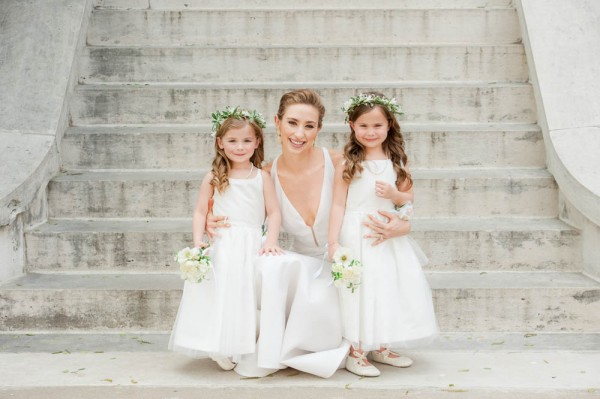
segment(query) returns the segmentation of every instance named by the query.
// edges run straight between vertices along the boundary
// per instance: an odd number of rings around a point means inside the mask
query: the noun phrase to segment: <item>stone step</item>
[[[206,173],[200,170],[188,171],[98,171],[65,173],[57,176],[50,182],[48,192],[49,218],[103,217],[188,217],[193,209],[201,180]],[[507,215],[520,216],[556,217],[558,213],[557,204],[557,189],[555,181],[545,169],[498,169],[464,170],[413,170],[414,188],[416,193],[417,213],[420,217],[448,217],[459,216],[466,217]]]
[[[218,399],[251,398],[295,398],[318,399],[329,397],[373,399],[404,396],[423,398],[438,398],[543,399],[600,398],[600,369],[596,366],[600,361],[600,334],[548,334],[538,333],[500,334],[480,333],[445,334],[434,344],[426,348],[401,351],[415,359],[414,365],[406,369],[397,369],[390,366],[378,365],[383,374],[375,379],[361,378],[341,369],[328,379],[321,379],[290,369],[282,370],[267,378],[254,379],[241,377],[234,372],[224,372],[210,359],[195,360],[166,351],[168,334],[80,334],[64,332],[60,334],[26,335],[5,334],[0,336],[4,348],[0,354],[0,372],[4,377],[0,383],[0,395],[16,399],[44,398],[61,399],[67,397],[91,399],[144,397],[149,399],[210,397]]]
[[[211,128],[207,125],[119,126],[102,126],[74,127],[67,131],[61,143],[63,167],[69,170],[102,169],[162,169],[209,168],[214,154]],[[537,125],[507,124],[419,124],[403,123],[401,127],[405,142],[411,169],[430,168],[485,168],[504,167],[543,168],[545,164],[545,154],[542,133]],[[349,132],[349,125],[333,124],[324,126],[317,141],[318,145],[342,151]],[[282,151],[273,127],[265,129],[265,155],[267,162],[273,159]]]
[[[95,4],[97,9],[116,9],[127,10],[131,9],[178,10],[203,9],[229,9],[233,10],[244,9],[284,9],[293,10],[308,9],[312,10],[317,9],[437,9],[485,8],[513,8],[513,0],[454,0],[450,3],[446,0],[381,0],[369,3],[362,0],[330,0],[326,1],[320,0],[305,0],[301,2],[289,3],[273,0],[97,0]]]
[[[281,95],[290,89],[313,87],[320,93],[327,111],[326,123],[343,123],[344,117],[340,107],[351,96],[366,90],[380,90],[390,97],[395,97],[402,106],[405,113],[400,121],[421,122],[492,122],[533,123],[537,120],[532,88],[529,84],[472,82],[391,82],[363,83],[359,82],[337,83],[283,83],[223,84],[130,84],[80,85],[75,90],[71,105],[72,125],[108,124],[197,123],[209,123],[211,113],[228,105],[253,108],[268,115],[277,110]]]
[[[210,48],[145,48],[89,47],[84,49],[81,59],[80,83],[111,82],[216,82],[305,81],[310,82],[331,81],[432,80],[463,80],[525,82],[529,79],[524,49],[521,44],[513,45],[492,45],[474,46],[452,45],[406,46],[334,46]]]
[[[92,275],[70,274],[30,274],[0,285],[0,330],[28,332],[55,330],[116,330],[120,332],[145,330],[164,331],[171,328],[179,303],[183,283],[177,274],[112,274]],[[432,287],[437,317],[441,330],[450,332],[491,331],[600,332],[600,321],[597,316],[600,311],[600,283],[577,273],[529,273],[525,272],[455,273],[428,273],[428,279]]]
[[[579,271],[581,267],[581,239],[578,231],[556,219],[511,218],[471,219],[456,218],[448,219],[413,219],[411,235],[420,245],[431,261],[424,269],[431,271]],[[55,219],[25,232],[27,241],[26,254],[28,272],[45,272],[120,273],[129,272],[152,273],[177,272],[178,266],[173,260],[174,254],[182,248],[191,244],[191,218],[177,219]],[[282,233],[280,243],[286,247],[287,236]]]
[[[87,36],[87,44],[97,46],[123,46],[127,47],[146,46],[250,46],[331,44],[340,45],[419,43],[520,43],[521,37],[516,10],[512,8],[495,9],[428,9],[422,10],[404,9],[388,10],[374,9],[336,10],[299,10],[295,9],[271,10],[247,10],[241,9],[219,10],[183,10],[174,11],[152,10],[95,10],[92,15]]]

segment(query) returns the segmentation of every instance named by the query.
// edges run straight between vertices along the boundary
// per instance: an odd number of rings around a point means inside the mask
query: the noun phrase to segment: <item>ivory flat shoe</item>
[[[413,360],[410,357],[402,356],[387,349],[383,351],[371,351],[371,359],[375,362],[386,364],[397,367],[404,368],[409,367],[413,364]],[[391,353],[392,354],[398,357],[390,357]]]
[[[359,376],[370,377],[376,377],[380,375],[380,371],[374,366],[369,363],[366,358],[366,354],[353,351],[352,353],[355,357],[349,355],[346,360],[345,366],[348,371]]]

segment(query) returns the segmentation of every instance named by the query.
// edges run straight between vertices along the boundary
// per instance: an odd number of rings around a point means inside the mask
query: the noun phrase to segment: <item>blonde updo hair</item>
[[[304,104],[312,106],[316,108],[319,114],[318,123],[318,127],[321,128],[325,114],[325,108],[321,101],[319,94],[315,91],[310,89],[298,89],[284,94],[281,98],[277,115],[280,120],[282,119],[285,112],[289,106],[297,104]]]

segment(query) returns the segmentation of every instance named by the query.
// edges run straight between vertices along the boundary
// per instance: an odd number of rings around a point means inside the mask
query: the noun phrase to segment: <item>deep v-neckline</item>
[[[275,160],[275,175],[278,184],[281,189],[282,195],[285,200],[291,207],[302,222],[306,226],[312,230],[319,219],[322,206],[322,202],[323,192],[325,184],[326,178],[326,164],[327,160],[326,157],[325,150],[323,150],[323,167],[322,182],[319,194],[319,202],[315,216],[313,224],[309,225],[304,219],[300,213],[288,197],[283,186],[279,177],[279,169],[277,165],[278,159]]]

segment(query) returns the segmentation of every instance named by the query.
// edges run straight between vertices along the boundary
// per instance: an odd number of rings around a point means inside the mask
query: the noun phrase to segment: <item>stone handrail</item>
[[[79,48],[85,44],[85,35],[93,1],[60,0],[36,1],[7,0],[0,2],[0,89],[0,260],[0,282],[23,272],[23,228],[25,224],[44,220],[46,213],[44,195],[47,183],[58,170],[60,163],[59,155],[60,141],[68,123],[68,100],[77,79],[77,54]]]
[[[600,46],[600,2],[593,0],[566,1],[562,0],[517,0],[517,4],[532,82],[538,107],[538,117],[544,136],[548,169],[554,176],[560,188],[561,202],[561,218],[581,229],[583,233],[584,270],[595,277],[600,277],[600,250],[595,248],[600,246],[600,54],[597,50]]]

